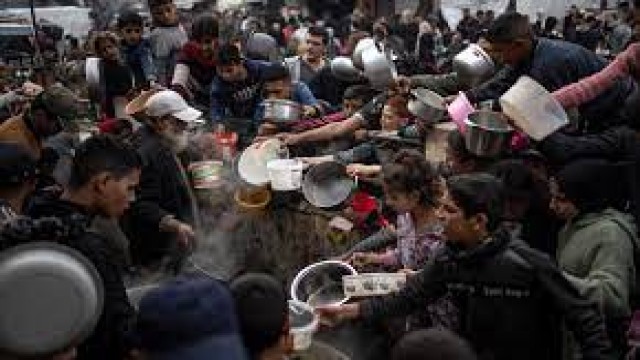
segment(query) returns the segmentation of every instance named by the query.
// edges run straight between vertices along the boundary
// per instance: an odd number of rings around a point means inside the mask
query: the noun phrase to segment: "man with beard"
[[[187,125],[201,121],[201,112],[189,106],[179,94],[170,90],[163,90],[150,97],[146,104],[146,113],[149,119],[140,132],[138,148],[143,164],[140,185],[126,225],[130,237],[133,262],[144,267],[158,265],[165,255],[175,255],[178,249],[183,249],[190,246],[194,236],[193,227],[197,219],[197,210],[185,171],[177,156],[187,148]]]

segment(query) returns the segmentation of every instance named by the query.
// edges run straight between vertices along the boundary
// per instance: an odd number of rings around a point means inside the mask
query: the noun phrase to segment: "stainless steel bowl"
[[[455,56],[453,60],[453,70],[456,72],[461,83],[469,87],[472,87],[480,84],[492,76],[495,71],[494,63],[490,57],[481,47],[476,44],[471,44],[464,50]]]
[[[331,208],[339,205],[348,199],[352,192],[354,185],[354,180],[346,173],[346,166],[337,162],[331,161],[312,166],[307,172],[304,177],[302,185],[303,194],[306,200],[312,205],[319,208]]]
[[[489,111],[478,111],[471,114],[465,122],[466,126],[464,134],[466,146],[469,151],[474,154],[481,157],[493,157],[499,155],[509,144],[513,129],[507,122],[506,116],[501,113]]]
[[[288,100],[272,99],[268,99],[263,101],[262,105],[264,109],[264,119],[270,121],[278,123],[286,123],[299,120],[302,116],[302,107],[298,103]]]
[[[296,301],[306,303],[313,307],[321,306],[340,305],[346,303],[349,299],[344,292],[342,282],[342,277],[346,275],[357,275],[357,271],[350,265],[346,263],[338,261],[329,260],[313,264],[306,267],[297,274],[292,283],[290,291],[291,298]]]
[[[371,47],[375,47],[375,42],[373,38],[365,38],[360,40],[356,46],[352,55],[353,65],[360,70],[364,70],[363,54],[365,50]]]
[[[362,72],[354,66],[354,65],[350,57],[336,57],[330,62],[331,70],[334,76],[339,79],[345,81],[353,82],[357,81],[362,78]]]
[[[418,88],[411,91],[412,97],[408,103],[408,109],[411,114],[424,121],[431,124],[439,122],[444,118],[447,112],[445,101],[441,96],[434,92],[423,88]]]
[[[394,83],[397,76],[397,70],[393,61],[383,52],[374,46],[368,48],[363,52],[362,56],[364,67],[364,74],[374,89],[381,90],[385,90]]]

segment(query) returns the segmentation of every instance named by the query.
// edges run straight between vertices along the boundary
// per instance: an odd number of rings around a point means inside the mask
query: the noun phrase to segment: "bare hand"
[[[375,177],[379,175],[381,170],[379,166],[373,165],[370,166],[362,164],[351,164],[346,167],[346,171],[349,176],[354,177],[359,177],[368,178]]]
[[[412,87],[412,81],[410,77],[399,75],[395,80],[395,85],[398,90],[402,93],[409,93]]]
[[[309,118],[313,117],[317,115],[317,110],[315,107],[308,105],[304,105],[303,108],[303,115],[305,118]]]
[[[378,258],[376,254],[374,253],[367,253],[357,252],[353,254],[352,255],[348,261],[350,263],[355,266],[359,267],[376,264],[378,262]]]
[[[277,136],[284,144],[289,146],[296,145],[300,143],[300,137],[298,134],[288,133],[282,133],[277,135]]]
[[[177,241],[178,241],[181,247],[185,248],[189,248],[193,246],[195,241],[195,234],[191,226],[188,224],[177,221],[174,227],[173,232],[175,233]]]

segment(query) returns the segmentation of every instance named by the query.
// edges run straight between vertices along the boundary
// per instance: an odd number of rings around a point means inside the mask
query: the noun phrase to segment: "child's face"
[[[385,201],[392,209],[400,214],[407,213],[412,211],[418,206],[419,202],[419,197],[417,192],[406,193],[397,191],[390,189],[387,184],[383,184],[384,193],[385,197]]]
[[[135,45],[139,44],[142,38],[143,31],[142,27],[135,25],[128,25],[120,29],[120,35],[121,37],[127,45]]]
[[[355,114],[359,109],[363,107],[363,101],[359,99],[344,99],[342,109],[343,107],[343,111],[347,117],[349,117]]]
[[[270,99],[289,100],[291,97],[291,80],[287,79],[266,82],[264,86],[265,98]]]
[[[401,124],[401,119],[392,108],[388,106],[384,106],[380,119],[381,127],[383,131],[399,131]]]
[[[119,51],[117,46],[114,41],[108,40],[107,41],[103,41],[100,45],[99,53],[102,58],[107,61],[117,61],[119,57]]]
[[[167,26],[173,26],[177,25],[178,21],[178,17],[176,5],[172,3],[168,3],[153,7],[151,11],[152,16],[155,22],[160,25]]]

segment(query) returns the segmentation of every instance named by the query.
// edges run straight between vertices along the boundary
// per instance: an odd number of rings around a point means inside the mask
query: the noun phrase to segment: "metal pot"
[[[297,103],[289,100],[273,99],[268,99],[261,102],[264,109],[264,119],[278,123],[286,123],[299,120],[302,116],[302,107]]]
[[[494,63],[491,58],[481,47],[476,44],[471,44],[464,50],[455,56],[453,60],[453,69],[457,74],[460,82],[468,87],[472,87],[480,84],[490,77],[495,71]]]
[[[466,126],[464,134],[466,146],[469,151],[474,154],[481,157],[493,157],[499,155],[509,144],[513,129],[507,122],[507,118],[501,113],[489,111],[478,111],[471,114],[465,122]]]
[[[379,90],[385,90],[394,83],[397,76],[397,70],[392,60],[383,52],[374,46],[368,48],[363,52],[362,56],[364,67],[364,73],[373,88]]]
[[[346,275],[357,275],[357,271],[350,265],[340,261],[328,260],[309,265],[298,273],[291,284],[290,293],[292,299],[299,302],[306,303],[313,307],[345,304],[350,298],[345,295],[342,283],[342,277]]]
[[[319,208],[329,208],[340,205],[349,198],[354,186],[354,182],[347,173],[344,165],[337,162],[330,161],[312,166],[305,175],[302,186],[303,193],[306,200],[312,205]]]
[[[412,97],[408,103],[408,109],[411,114],[422,120],[431,124],[439,122],[445,117],[447,110],[445,102],[443,98],[435,92],[422,88],[418,88],[411,91]]]
[[[103,94],[102,81],[103,76],[102,73],[102,68],[101,59],[96,57],[88,57],[85,62],[85,77],[87,85],[89,96],[91,100],[100,102]]]
[[[362,72],[354,66],[353,61],[348,57],[336,57],[330,62],[331,70],[334,76],[339,79],[344,81],[353,82],[357,81],[362,78]]]
[[[363,54],[365,50],[371,47],[375,47],[375,40],[372,38],[365,38],[360,40],[356,46],[352,55],[353,65],[360,70],[364,70]]]

